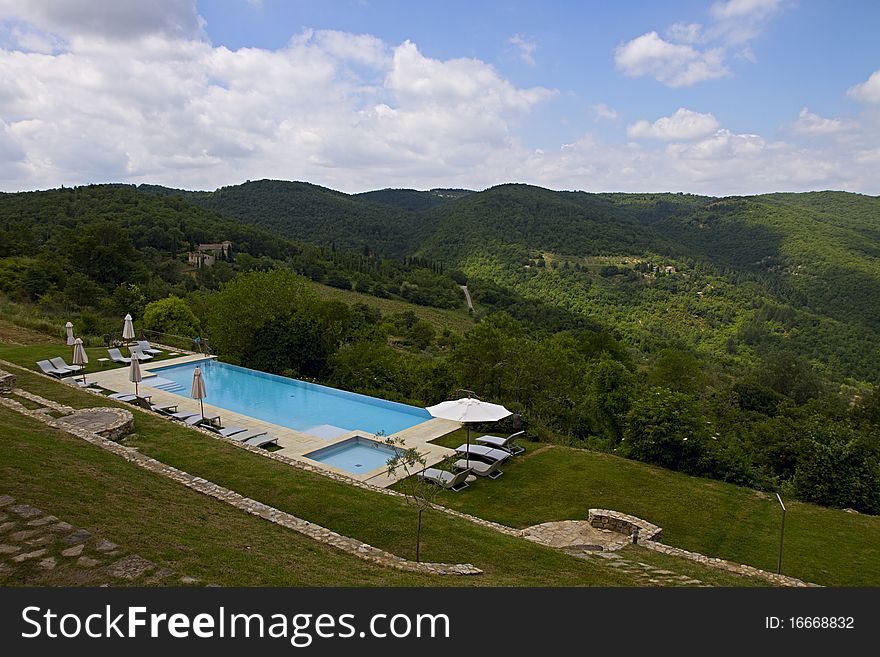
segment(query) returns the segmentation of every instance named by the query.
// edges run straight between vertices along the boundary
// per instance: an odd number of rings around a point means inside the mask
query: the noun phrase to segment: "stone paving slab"
[[[93,586],[119,585],[123,584],[162,585],[199,584],[194,578],[179,575],[136,554],[127,553],[116,544],[104,538],[93,536],[91,532],[64,522],[59,522],[57,517],[45,513],[40,509],[27,504],[12,505],[15,501],[12,496],[4,495],[0,497],[0,504],[13,511],[5,525],[9,526],[0,543],[0,584],[29,585],[60,585],[83,584]]]

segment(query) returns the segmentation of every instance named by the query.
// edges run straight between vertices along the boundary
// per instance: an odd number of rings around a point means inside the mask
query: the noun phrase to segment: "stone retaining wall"
[[[13,374],[0,369],[0,393],[12,392],[16,386],[16,376]]]
[[[0,397],[0,404],[18,412],[38,420],[52,427],[74,435],[90,443],[115,454],[143,468],[177,482],[189,488],[229,504],[246,512],[260,517],[375,564],[404,571],[435,575],[473,575],[482,573],[481,569],[469,564],[419,563],[408,560],[352,538],[344,536],[323,527],[247,497],[209,481],[173,467],[91,432],[78,427],[67,425],[38,411],[31,411],[15,400]]]
[[[589,509],[589,521],[592,526],[619,532],[632,537],[637,527],[639,531],[638,544],[648,549],[696,562],[706,566],[746,576],[759,578],[779,586],[796,587],[814,587],[819,585],[806,582],[799,579],[765,571],[745,564],[739,564],[718,558],[709,557],[705,555],[662,544],[662,528],[637,517],[610,510],[598,509]]]
[[[819,585],[803,581],[799,579],[765,571],[745,564],[739,564],[718,558],[715,558],[648,540],[640,543],[643,547],[662,553],[697,562],[710,567],[746,576],[755,577],[762,579],[779,586],[794,587],[818,587]]]
[[[589,509],[588,520],[592,526],[617,532],[632,537],[640,542],[647,540],[662,541],[662,528],[637,517],[611,510],[599,509]]]

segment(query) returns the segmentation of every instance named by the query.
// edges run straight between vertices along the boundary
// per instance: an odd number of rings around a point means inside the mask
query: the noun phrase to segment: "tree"
[[[708,437],[707,424],[692,396],[660,387],[655,387],[647,390],[643,396],[635,402],[627,417],[623,452],[630,458],[697,475],[705,441]]]
[[[623,437],[625,419],[631,405],[634,389],[634,376],[626,366],[606,354],[602,359],[588,363],[584,378],[586,383],[584,399],[581,404],[581,411],[587,420],[590,432],[604,439],[614,447]]]
[[[188,337],[200,335],[200,327],[199,322],[186,302],[181,298],[174,296],[148,303],[144,312],[143,325],[145,329],[174,335]]]
[[[138,285],[130,283],[123,283],[115,288],[109,300],[108,304],[110,312],[115,316],[123,316],[130,313],[135,322],[141,319],[145,310],[146,304],[146,300],[145,296]]]
[[[214,351],[223,355],[229,362],[238,363],[254,343],[254,336],[260,328],[274,322],[281,317],[287,317],[299,312],[311,313],[318,305],[318,299],[306,286],[306,279],[288,270],[274,269],[269,271],[251,271],[240,274],[233,280],[224,284],[213,298],[207,319],[208,329]]]
[[[880,513],[880,461],[876,452],[867,445],[861,435],[844,423],[829,423],[826,418],[816,417],[803,425],[803,440],[791,487],[801,500],[838,508],[850,507],[862,512],[875,514]]]
[[[417,512],[416,550],[415,561],[420,562],[420,539],[423,515],[425,511],[433,508],[436,498],[442,490],[440,486],[419,476],[426,468],[426,458],[414,448],[405,448],[403,439],[396,438],[392,436],[386,437],[382,434],[377,434],[377,438],[385,438],[384,442],[393,448],[396,455],[387,461],[387,473],[390,478],[402,473],[405,477],[401,484],[401,491],[405,496],[407,503],[415,508]]]
[[[109,221],[99,221],[85,227],[71,246],[70,252],[73,260],[79,269],[100,283],[116,285],[127,279],[132,271],[137,255],[128,232],[119,224]]]
[[[103,289],[86,275],[80,272],[74,272],[67,279],[64,289],[64,296],[68,301],[76,306],[96,306],[104,295]]]

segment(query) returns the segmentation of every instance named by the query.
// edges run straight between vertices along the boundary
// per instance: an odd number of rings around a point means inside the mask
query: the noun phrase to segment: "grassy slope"
[[[513,526],[523,527],[547,521],[585,518],[589,508],[608,508],[636,515],[664,527],[664,543],[776,571],[780,513],[777,502],[765,494],[713,480],[692,477],[606,454],[527,442],[527,455],[514,459],[498,482],[479,481],[469,489],[442,497],[441,504]],[[788,500],[782,573],[822,584],[845,586],[880,586],[880,517],[853,514]],[[453,447],[465,442],[463,432],[453,433],[436,442]]]
[[[327,527],[406,557],[413,557],[414,512],[403,500],[365,491],[262,458],[158,417],[136,412],[135,435],[125,442],[160,460]],[[436,585],[633,585],[633,579],[602,564],[584,561],[441,514],[431,512],[426,519],[422,548],[424,561],[472,562],[487,572],[478,578],[421,578],[421,582]],[[63,506],[44,504],[55,515],[71,514],[72,520],[120,541],[148,558],[152,556],[174,563],[173,557],[156,553],[164,539],[148,538],[148,548],[155,543],[155,550],[142,548],[136,537],[142,516],[145,527],[165,523],[163,508],[171,499],[155,506],[132,492],[138,486],[122,488],[133,495],[129,504],[115,503],[113,514],[82,504],[81,499],[104,500],[115,488],[111,482],[92,492],[92,479],[103,481],[108,462],[99,449],[87,454],[80,449],[80,462],[53,463],[51,441],[40,458],[26,457],[28,448],[19,446],[21,465],[3,457],[11,467],[4,474],[4,480],[19,480],[13,491],[30,500],[40,486],[47,491],[64,486],[58,497],[69,502]],[[21,387],[77,407],[118,404],[32,374],[17,372]],[[250,530],[211,527],[209,522],[191,535],[194,541],[201,531],[239,546],[237,536],[250,536]],[[179,570],[222,583],[244,583],[243,579],[223,579],[215,566],[204,565],[198,570],[188,561]],[[201,517],[204,502],[184,495],[175,503],[185,517]],[[413,583],[413,575],[403,579],[391,572],[385,577],[364,578],[364,584]],[[18,433],[0,429],[4,450],[16,445]],[[95,525],[87,516],[100,512],[102,524],[116,517],[115,526]],[[65,483],[68,472],[83,471],[83,477],[74,477],[71,486]],[[329,564],[326,583],[332,583],[331,574],[341,566]],[[203,554],[197,560],[214,559]],[[43,505],[45,497],[32,502]],[[340,582],[352,582],[340,575]]]
[[[350,304],[361,303],[379,310],[383,316],[411,311],[419,318],[433,325],[439,330],[446,328],[458,333],[463,333],[475,324],[466,310],[456,310],[442,309],[418,305],[395,299],[385,299],[350,290],[345,290],[321,284],[310,280],[308,284],[322,299],[337,300]]]

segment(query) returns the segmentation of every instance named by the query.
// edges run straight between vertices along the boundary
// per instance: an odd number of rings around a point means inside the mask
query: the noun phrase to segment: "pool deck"
[[[303,433],[209,404],[206,399],[204,406],[205,416],[219,415],[224,427],[241,427],[251,430],[264,431],[277,438],[280,449],[277,453],[328,471],[343,475],[381,487],[386,487],[405,477],[405,473],[399,472],[394,477],[389,477],[384,467],[359,475],[304,457],[307,453],[336,444],[355,436],[374,438],[368,431],[351,431],[329,440]],[[461,423],[433,418],[395,434],[394,438],[402,439],[404,448],[415,448],[425,457],[428,467],[435,464],[454,454],[453,450],[429,442],[445,435],[461,427]],[[152,395],[152,404],[177,404],[179,411],[200,412],[199,401],[188,396],[167,392],[150,386],[151,369],[206,360],[206,355],[193,354],[154,362],[141,362],[143,380],[138,387],[139,393]],[[91,373],[87,376],[103,388],[118,392],[134,392],[134,384],[128,380],[129,369],[124,367]]]

